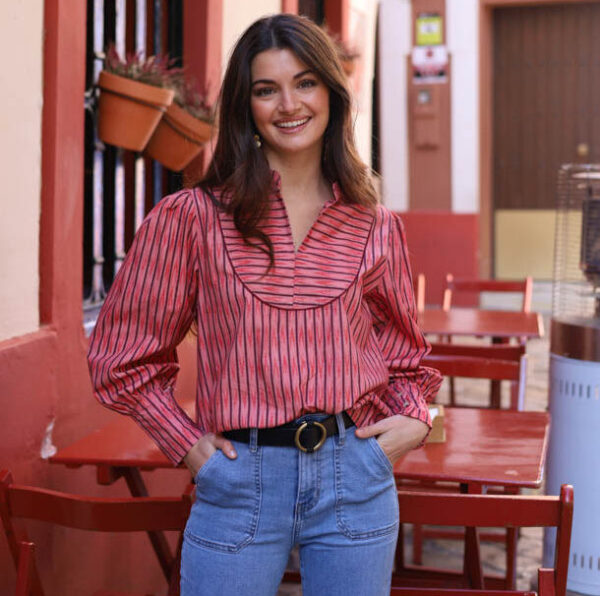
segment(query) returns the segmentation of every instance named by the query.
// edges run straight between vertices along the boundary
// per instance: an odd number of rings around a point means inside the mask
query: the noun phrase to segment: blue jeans
[[[197,473],[196,499],[185,529],[181,570],[181,596],[267,596],[276,594],[292,548],[299,544],[303,596],[389,596],[394,555],[398,531],[398,504],[391,464],[375,439],[357,439],[353,427],[345,429],[338,414],[339,435],[329,438],[320,450],[309,454],[292,447],[262,447],[256,445],[256,431],[252,432],[249,444],[235,442],[238,458],[231,461],[218,450]]]

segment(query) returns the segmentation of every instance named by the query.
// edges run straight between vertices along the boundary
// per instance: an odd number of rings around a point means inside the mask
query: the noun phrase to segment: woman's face
[[[316,159],[320,159],[324,133],[329,120],[329,90],[320,78],[289,49],[270,49],[257,54],[251,64],[252,87],[251,92],[251,112],[267,157],[278,156],[309,155],[314,151]]]

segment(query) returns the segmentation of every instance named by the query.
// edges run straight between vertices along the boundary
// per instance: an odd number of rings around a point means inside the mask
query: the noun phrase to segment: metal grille
[[[141,52],[146,55],[167,53],[182,66],[182,0],[88,0],[87,25],[85,115],[84,239],[83,244],[84,261],[83,284],[84,325],[88,334],[94,326],[98,310],[102,304],[136,231],[147,213],[163,196],[181,187],[181,176],[164,170],[159,164],[138,154],[104,144],[97,138],[95,116],[97,94],[95,84],[102,67],[105,49],[113,41],[121,57],[130,52]]]
[[[592,319],[599,317],[600,291],[600,165],[567,164],[560,168],[558,178],[555,253],[552,318]]]
[[[303,16],[307,16],[316,23],[320,25],[324,23],[324,0],[299,0],[298,5],[298,13]]]

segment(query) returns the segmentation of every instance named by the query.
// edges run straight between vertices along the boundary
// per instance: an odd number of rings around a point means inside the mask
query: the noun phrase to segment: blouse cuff
[[[394,413],[417,419],[427,425],[428,429],[427,433],[420,443],[414,448],[419,448],[424,445],[432,429],[432,421],[428,406],[424,398],[419,394],[415,397],[410,396],[405,384],[404,387],[396,390],[391,385],[388,389],[387,401],[390,408]]]
[[[398,414],[410,417],[415,418],[426,424],[431,431],[432,423],[431,418],[427,404],[425,400],[421,395],[411,396],[406,386],[395,391],[391,385],[388,389],[387,395],[384,398],[393,414]]]
[[[138,409],[132,416],[156,443],[161,450],[175,466],[179,465],[194,444],[203,436],[204,432],[194,423],[183,409],[177,404],[173,398],[169,398],[169,403],[166,409],[157,414],[146,409],[143,416]]]

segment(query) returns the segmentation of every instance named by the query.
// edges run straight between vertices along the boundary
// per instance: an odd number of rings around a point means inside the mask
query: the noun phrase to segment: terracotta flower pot
[[[176,104],[171,104],[165,112],[146,148],[145,153],[173,171],[181,171],[198,155],[204,143],[210,139],[212,131],[211,125],[193,116]]]
[[[343,71],[344,69],[345,74],[349,77],[354,73],[356,66],[356,59],[354,58],[342,58],[341,60]]]
[[[98,84],[101,90],[99,102],[98,136],[103,142],[136,151],[142,151],[148,142],[167,107],[171,104],[174,94],[172,89],[162,88],[140,82],[104,71],[101,71]]]

